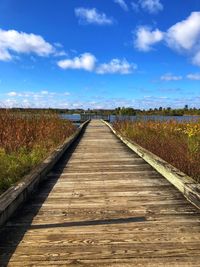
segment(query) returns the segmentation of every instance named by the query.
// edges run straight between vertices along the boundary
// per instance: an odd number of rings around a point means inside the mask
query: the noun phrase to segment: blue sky
[[[0,106],[76,108],[114,108],[120,106],[131,106],[136,108],[173,107],[183,107],[186,103],[191,107],[200,107],[200,0],[89,0],[85,1],[77,0],[51,0],[0,0]]]

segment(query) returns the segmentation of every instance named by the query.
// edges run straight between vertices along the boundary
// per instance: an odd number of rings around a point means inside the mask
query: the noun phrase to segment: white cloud
[[[193,80],[200,80],[200,73],[195,73],[193,74],[188,74],[187,77],[188,79]]]
[[[98,74],[108,74],[106,73],[114,74],[118,73],[119,74],[127,74],[132,73],[136,68],[137,70],[137,65],[133,63],[129,63],[126,59],[121,60],[116,58],[107,63],[103,63],[98,65],[96,64],[97,60],[95,56],[90,53],[85,53],[81,55],[72,59],[67,59],[56,62],[58,66],[63,69],[80,69],[88,71],[93,71],[97,73]]]
[[[63,45],[61,43],[57,42],[53,44],[55,45],[54,46],[59,48],[63,48]]]
[[[184,107],[186,102],[190,107],[200,107],[199,105],[200,101],[200,97],[197,96],[184,98],[182,96],[174,98],[175,97],[163,96],[159,97],[155,95],[151,95],[138,98],[133,98],[129,99],[123,98],[108,98],[99,96],[95,99],[92,97],[87,100],[83,99],[82,100],[78,99],[60,99],[62,98],[56,99],[48,99],[46,98],[37,100],[33,99],[27,99],[25,98],[17,100],[15,99],[9,99],[1,100],[1,107],[21,107],[44,108],[82,108],[86,109],[91,108],[89,109],[95,108],[93,109],[100,108],[107,109],[119,107],[119,106],[132,107],[140,109],[152,107],[153,108],[157,108],[161,106],[166,108],[170,106],[176,108],[180,107],[180,108]]]
[[[163,81],[176,81],[181,80],[184,78],[181,76],[177,76],[170,73],[168,73],[163,75],[159,78]]]
[[[164,35],[163,34],[160,30],[157,29],[153,31],[152,32],[150,28],[143,26],[139,26],[136,32],[136,38],[134,42],[135,47],[139,50],[144,51],[148,51],[152,49],[152,45],[153,45],[163,40]]]
[[[178,97],[168,96],[170,91],[171,93],[173,88],[165,88],[166,95],[159,96],[153,95],[147,95],[142,98],[135,98],[135,97],[127,99],[128,98],[107,98],[105,93],[99,92],[100,94],[88,96],[86,100],[83,94],[76,98],[70,97],[68,91],[59,92],[55,92],[49,91],[48,95],[42,95],[41,91],[17,92],[17,97],[8,97],[8,93],[3,94],[6,98],[0,96],[0,103],[1,107],[21,107],[44,108],[85,108],[85,109],[92,108],[114,108],[120,106],[139,108],[141,109],[145,108],[154,107],[152,108],[161,106],[166,107],[170,106],[175,107],[183,107],[187,103],[189,106],[194,107],[192,106],[200,107],[200,96],[190,96],[185,98],[181,95]],[[138,90],[142,90],[139,87]]]
[[[125,1],[123,0],[114,0],[114,2],[120,5],[120,7],[126,11],[128,11],[128,7]]]
[[[34,53],[39,56],[47,56],[55,52],[54,47],[49,43],[44,40],[41,36],[33,34],[28,34],[23,32],[19,32],[15,30],[8,30],[8,31],[0,29],[0,60],[3,61],[8,61],[12,60],[13,56],[12,52],[18,53],[18,54],[22,53],[27,54]]]
[[[199,52],[198,52],[193,56],[192,60],[193,64],[198,65],[196,66],[200,66],[200,49],[199,47]]]
[[[0,45],[0,61],[8,61],[12,60],[12,57],[8,50],[4,49],[6,48],[1,48],[1,43]]]
[[[89,9],[80,7],[75,9],[75,15],[80,18],[80,22],[90,24],[105,25],[109,25],[113,24],[113,20],[112,19],[107,17],[105,13],[99,13],[95,8]]]
[[[67,59],[58,61],[57,64],[60,68],[65,69],[82,69],[88,71],[92,71],[95,67],[96,60],[95,56],[89,53],[85,53],[77,57],[76,57],[72,59]]]
[[[131,2],[132,9],[136,12],[138,12],[140,9],[145,11],[151,14],[156,14],[161,11],[162,11],[164,7],[163,6],[160,0],[137,0],[137,3],[136,0]]]
[[[8,96],[13,97],[17,96],[17,93],[14,91],[7,93]]]
[[[12,91],[5,94],[10,97],[23,98],[39,98],[57,96],[66,96],[71,94],[68,92],[60,93],[52,92],[47,90],[43,90],[38,92],[28,91],[24,92],[22,91],[20,92]]]
[[[42,93],[40,94],[44,95],[48,95],[50,93],[46,90],[44,90],[40,92]]]
[[[129,74],[133,72],[137,67],[136,65],[128,62],[127,60],[123,59],[124,60],[117,59],[113,59],[108,63],[100,64],[97,69],[96,72],[99,74],[104,74],[108,73],[112,74],[116,73],[123,74]]]
[[[56,51],[54,54],[55,57],[61,57],[69,55],[63,50],[59,51]]]
[[[63,106],[65,102],[69,100],[69,97],[70,93],[66,91],[64,92],[56,92],[44,90],[40,90],[42,91],[17,91],[19,92],[14,91],[8,92],[4,94],[2,94],[3,98],[1,100],[0,98],[0,103],[1,107],[36,107],[34,108],[41,107],[46,107],[46,108],[54,106],[55,107],[59,107],[59,104],[63,102]],[[5,96],[6,98],[3,97]]]
[[[186,53],[190,55],[191,55],[193,64],[200,66],[200,12],[192,12],[190,16],[187,19],[177,23],[170,28],[168,30],[166,34],[166,41],[169,47],[172,49],[182,53]]]
[[[176,51],[183,54],[190,56],[192,63],[200,67],[200,12],[192,12],[189,17],[182,21],[177,23],[171,27],[165,32],[163,32],[158,29],[151,31],[148,27],[142,26],[138,27],[136,33],[136,37],[134,41],[135,47],[139,50],[143,51],[147,51],[151,50],[153,45],[163,40],[167,46]]]
[[[181,50],[189,50],[193,48],[197,45],[200,46],[200,12],[192,12],[190,16],[187,19],[177,23],[167,30],[166,40],[168,44],[172,49]]]
[[[158,13],[158,12],[163,10],[163,6],[160,1],[161,0],[140,0],[139,3],[143,9],[152,14]]]
[[[64,92],[64,96],[69,96],[71,94],[68,92]]]
[[[6,107],[7,108],[8,107],[9,108],[13,107],[18,105],[16,104],[18,104],[16,100],[12,98],[13,99],[6,99],[2,101],[1,101],[0,105],[1,103],[1,107]]]

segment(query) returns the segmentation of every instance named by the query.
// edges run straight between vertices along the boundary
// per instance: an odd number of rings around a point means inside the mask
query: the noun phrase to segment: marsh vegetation
[[[116,121],[114,124],[114,128],[123,136],[135,142],[141,146],[152,152],[168,162],[188,175],[192,177],[199,182],[200,180],[200,121],[198,122],[193,121],[189,122],[179,122],[174,120],[166,121],[131,121],[127,120],[125,121]]]
[[[0,194],[12,185],[17,182],[33,168],[43,160],[60,144],[69,136],[74,133],[76,128],[70,121],[61,119],[58,115],[51,113],[46,114],[42,113],[29,113],[15,112],[7,110],[1,110],[0,113]]]

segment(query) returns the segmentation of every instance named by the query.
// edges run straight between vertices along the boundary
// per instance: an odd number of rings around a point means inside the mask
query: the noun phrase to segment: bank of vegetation
[[[200,122],[192,122],[187,123],[175,121],[160,122],[156,121],[128,121],[115,121],[114,126],[115,130],[125,137],[135,142],[141,146],[152,152],[168,162],[196,180],[196,181],[200,182]]]
[[[126,116],[149,116],[199,116],[200,114],[200,109],[196,108],[189,108],[186,104],[184,108],[174,109],[170,107],[164,108],[165,107],[154,108],[150,108],[146,110],[135,109],[130,107],[119,107],[115,109],[115,115]]]
[[[23,108],[13,108],[12,111],[17,112],[22,112],[31,113],[31,114],[40,112],[47,113],[67,114],[87,114],[106,115],[127,116],[133,116],[137,115],[146,116],[150,115],[157,116],[200,116],[200,108],[190,107],[189,108],[187,104],[182,108],[161,107],[155,108],[143,109],[136,109],[133,107],[118,107],[114,109],[87,109],[87,110],[79,108],[77,109],[51,109],[53,108],[45,109]]]
[[[37,165],[43,160],[60,144],[69,136],[74,133],[76,129],[74,125],[69,121],[61,119],[58,115],[51,113],[43,114],[45,113],[17,113],[10,110],[1,110],[0,113],[0,193],[1,193],[20,180],[25,175],[29,173],[31,169]]]

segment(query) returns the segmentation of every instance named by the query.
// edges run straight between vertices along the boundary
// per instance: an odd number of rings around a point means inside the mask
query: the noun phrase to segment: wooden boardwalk
[[[132,152],[113,135],[108,127],[99,121],[91,121],[82,137],[65,157],[57,165],[49,175],[49,179],[41,185],[40,189],[30,201],[22,207],[0,232],[0,266],[44,266],[131,266],[200,266],[200,212],[193,206],[165,179],[140,158]]]

